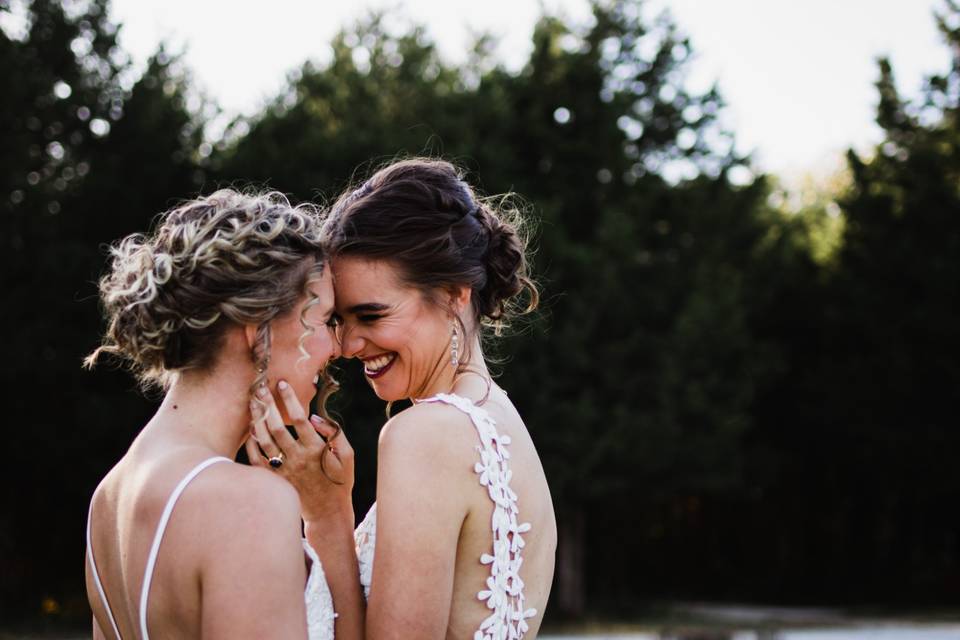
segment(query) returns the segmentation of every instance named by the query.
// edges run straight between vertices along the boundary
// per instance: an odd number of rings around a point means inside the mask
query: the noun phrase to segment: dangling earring
[[[451,322],[451,365],[455,368],[457,368],[459,364],[459,335],[456,322],[455,320]]]

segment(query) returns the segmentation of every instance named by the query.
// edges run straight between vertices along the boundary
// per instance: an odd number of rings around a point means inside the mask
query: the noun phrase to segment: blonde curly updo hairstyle
[[[311,297],[300,318],[304,331],[299,345],[306,359],[305,339],[317,329],[305,320],[306,311],[319,301],[308,288],[322,273],[325,265],[317,211],[309,205],[294,206],[280,193],[246,194],[227,189],[183,204],[161,215],[152,234],[133,234],[111,247],[112,264],[98,284],[108,326],[101,345],[85,359],[85,367],[93,367],[104,353],[115,355],[126,361],[144,387],[168,387],[174,375],[184,370],[208,370],[217,357],[227,325],[257,325],[257,340],[250,356],[257,375],[250,392],[265,382],[270,356],[270,321],[291,311],[304,296]],[[319,406],[336,387],[331,377],[327,375]]]

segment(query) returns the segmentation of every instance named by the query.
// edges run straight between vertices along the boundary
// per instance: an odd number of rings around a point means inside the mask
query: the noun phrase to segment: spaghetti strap
[[[142,640],[148,640],[147,621],[147,606],[152,577],[162,539],[173,509],[180,496],[190,482],[202,471],[213,464],[220,462],[233,462],[225,457],[213,457],[202,462],[192,469],[180,482],[176,487],[168,500],[160,520],[148,557],[142,588],[139,611],[141,635]]]
[[[140,607],[140,623],[142,640],[149,640],[146,624],[146,607],[152,575],[162,538],[174,506],[184,489],[199,473],[212,464],[219,462],[233,462],[225,457],[218,456],[206,459],[191,470],[180,482],[176,487],[168,500],[160,520],[149,554],[143,585]],[[107,599],[95,562],[93,551],[91,530],[92,520],[93,500],[91,500],[88,516],[86,533],[87,543],[87,555],[96,587],[115,636],[117,640],[123,640],[111,608]]]
[[[91,526],[93,502],[91,499],[86,530],[87,548],[87,555],[96,587],[108,618],[111,624],[114,633],[117,640],[122,640],[121,635],[119,631],[100,579],[94,558],[91,535]]]

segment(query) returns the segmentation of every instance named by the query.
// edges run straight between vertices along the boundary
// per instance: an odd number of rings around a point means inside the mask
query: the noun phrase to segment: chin
[[[373,391],[378,398],[387,402],[394,402],[406,399],[408,396],[391,388],[386,385],[381,386],[375,384],[371,384]]]

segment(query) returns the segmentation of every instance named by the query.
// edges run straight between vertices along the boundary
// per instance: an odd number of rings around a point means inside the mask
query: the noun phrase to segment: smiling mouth
[[[391,353],[364,360],[364,372],[367,377],[374,379],[383,376],[389,370],[396,359],[397,353]]]

